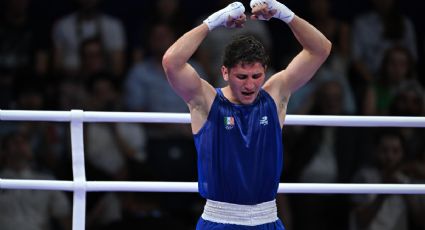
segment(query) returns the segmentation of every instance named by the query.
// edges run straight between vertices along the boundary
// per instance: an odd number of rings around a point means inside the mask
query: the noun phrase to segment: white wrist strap
[[[251,0],[250,4],[251,8],[258,4],[267,4],[269,10],[276,10],[276,14],[273,17],[281,20],[287,23],[290,23],[293,19],[295,15],[290,9],[283,4],[275,0]],[[260,16],[259,20],[266,20]]]
[[[283,4],[279,2],[275,1],[274,0],[277,11],[276,15],[274,17],[279,19],[287,23],[290,23],[293,19],[295,15],[290,9]]]
[[[242,3],[238,2],[235,2],[230,4],[226,7],[216,12],[211,15],[206,19],[202,22],[206,23],[210,31],[219,26],[225,26],[229,16],[234,19],[239,18],[245,11],[245,9]]]

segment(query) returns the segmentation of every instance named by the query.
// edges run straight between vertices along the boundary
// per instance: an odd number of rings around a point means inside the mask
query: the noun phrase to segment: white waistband
[[[274,200],[258,204],[252,205],[243,205],[207,200],[202,217],[205,220],[214,222],[219,223],[228,224],[232,224],[248,226],[254,226],[274,222],[278,220],[277,213],[276,200]]]

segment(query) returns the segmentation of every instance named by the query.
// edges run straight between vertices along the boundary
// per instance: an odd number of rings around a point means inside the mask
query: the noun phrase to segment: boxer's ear
[[[229,71],[227,67],[223,66],[222,65],[221,70],[223,79],[227,82],[229,79]]]

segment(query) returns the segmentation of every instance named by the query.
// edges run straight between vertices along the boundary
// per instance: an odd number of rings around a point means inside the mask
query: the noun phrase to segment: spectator
[[[418,56],[417,45],[417,39],[414,26],[410,18],[400,12],[400,7],[396,4],[396,0],[370,0],[373,9],[366,13],[357,15],[354,19],[352,38],[352,65],[354,72],[355,82],[362,84],[376,81],[376,75],[383,58],[385,50],[394,45],[398,45],[405,46],[413,56],[416,62]]]
[[[82,42],[87,39],[96,38],[100,40],[102,45],[109,69],[110,73],[119,76],[123,75],[125,68],[125,48],[126,44],[125,33],[122,23],[119,19],[113,17],[105,14],[98,7],[100,0],[75,0],[78,7],[76,11],[58,20],[55,24],[52,32],[54,47],[53,54],[54,66],[56,70],[63,71],[68,75],[73,75],[77,74],[81,65],[81,61],[79,56],[79,52]]]
[[[30,0],[4,0],[0,6],[0,70],[10,70],[19,75],[24,75],[28,74],[41,76],[47,73],[48,69],[47,47],[48,43],[45,25],[37,24],[37,20],[32,20],[29,10]]]
[[[30,144],[33,152],[33,156],[36,169],[41,171],[50,173],[59,179],[63,179],[63,169],[69,169],[71,165],[69,161],[63,161],[63,143],[56,139],[55,134],[58,124],[53,122],[44,122],[22,121],[18,123],[14,123],[16,130],[26,137]],[[44,79],[38,79],[32,78],[32,80],[28,80],[24,82],[21,82],[16,99],[15,109],[20,110],[44,110],[45,108],[46,97],[45,92],[45,83]],[[70,164],[65,166],[65,163],[69,163]]]
[[[183,113],[188,112],[185,102],[173,91],[169,85],[161,64],[163,55],[168,47],[175,41],[176,37],[175,31],[168,24],[155,24],[149,33],[147,57],[144,61],[133,66],[130,70],[125,82],[125,104],[130,111],[157,112],[174,112]],[[158,137],[165,137],[169,135],[179,136],[183,133],[183,136],[191,137],[190,127],[186,125],[185,126],[168,124],[161,128],[156,127],[148,130],[148,135],[152,135]],[[203,73],[203,71],[199,64],[192,60],[195,67]]]
[[[103,73],[107,72],[107,64],[104,47],[103,48],[102,41],[97,37],[93,37],[95,38],[90,38],[82,41],[80,48],[80,56],[81,62],[80,73],[78,77],[80,81],[84,83],[89,81],[90,76],[92,76]]]
[[[149,13],[142,18],[141,27],[134,37],[137,39],[136,46],[133,50],[133,64],[137,63],[142,62],[147,50],[144,46],[149,36],[146,36],[146,32],[151,30],[152,25],[161,24],[165,24],[171,27],[175,31],[178,36],[185,32],[190,22],[188,21],[187,14],[182,7],[181,0],[159,0],[157,1],[152,1],[146,4],[146,8],[148,9]]]
[[[144,150],[145,140],[145,132],[142,125],[138,124],[119,123],[115,124],[105,123],[88,123],[86,129],[86,139],[87,137],[86,147],[88,163],[94,167],[94,171],[99,173],[93,175],[95,179],[128,179],[127,165],[127,161],[142,161],[146,158]],[[90,94],[88,105],[88,109],[95,111],[120,111],[122,107],[120,102],[121,98],[121,92],[113,80],[106,75],[97,75],[92,77],[88,87]]]
[[[190,22],[186,16],[185,10],[182,6],[181,0],[159,0],[151,3],[153,4],[151,13],[146,17],[148,17],[146,25],[147,29],[149,25],[160,24],[166,24],[172,28],[173,28],[177,35],[178,36],[182,35],[190,25]]]
[[[411,179],[410,183],[423,183],[425,180],[424,162],[425,150],[425,144],[423,141],[425,138],[425,131],[423,128],[403,127],[398,129],[405,143],[405,154],[404,158],[406,162],[400,167],[400,171],[407,175]],[[400,116],[412,116],[417,117],[424,116],[425,110],[425,99],[423,87],[416,81],[408,81],[402,83],[395,88],[393,97],[389,104],[389,115]],[[425,209],[425,200],[424,195],[412,195],[408,195],[409,199],[405,199],[410,210],[408,218],[409,222],[409,229],[425,229],[425,222],[423,216]]]
[[[48,69],[47,46],[48,42],[44,27],[30,17],[29,9],[30,0],[4,0],[0,2],[0,99],[0,107],[3,109],[11,109],[15,99],[15,87],[18,88],[20,79],[26,80],[32,77],[39,77],[45,75]]]
[[[425,92],[423,88],[418,83],[413,81],[409,81],[399,85],[395,91],[394,96],[390,104],[389,115],[394,116],[406,116],[419,117],[425,115]],[[408,127],[402,127],[400,131],[407,144],[406,147],[406,160],[412,160],[416,159],[422,155],[422,152],[425,147],[425,144],[423,140],[425,140],[425,129],[420,128]]]
[[[291,129],[287,129],[287,136],[296,136],[295,138],[286,142],[288,150],[286,157],[288,180],[293,182],[310,183],[347,183],[363,159],[362,152],[367,145],[363,141],[362,133],[360,129],[348,127],[312,127],[295,127]],[[349,206],[347,197],[342,195],[337,196],[330,194],[324,194],[316,195],[303,195],[290,197],[291,204],[293,211],[294,229],[311,229],[319,226],[324,229],[346,229],[348,222],[348,214]],[[343,103],[344,99],[343,88],[340,82],[336,80],[329,80],[321,83],[307,104],[310,104],[309,114],[320,115],[344,115]],[[288,132],[294,132],[289,135]]]
[[[394,46],[387,49],[384,55],[382,63],[375,82],[370,83],[367,88],[364,98],[363,105],[364,105],[362,114],[369,115],[388,115],[390,104],[394,97],[399,86],[410,81],[418,83],[416,74],[415,63],[413,57],[409,51],[404,46]]]
[[[160,23],[151,26],[152,30],[147,34],[149,34],[147,55],[143,62],[137,64],[131,68],[125,82],[125,102],[130,111],[189,113],[188,108],[186,104],[171,88],[162,67],[162,58],[166,50],[176,40],[176,33],[169,25]],[[196,154],[190,126],[186,124],[146,124],[147,138],[147,164],[151,167],[157,181],[191,181],[196,180]],[[193,201],[200,198],[193,194],[185,194],[182,196],[173,196],[162,199],[167,213],[172,213],[179,216],[180,219],[193,218]],[[192,65],[205,76],[201,67],[195,60],[191,60]]]
[[[410,159],[402,166],[402,170],[405,174],[411,178],[411,183],[420,184],[425,184],[425,146],[422,145],[422,148],[419,154],[414,158]],[[423,213],[425,213],[425,195],[421,194],[415,194],[417,195],[412,194],[410,199],[406,200],[411,203],[409,204],[413,210],[412,214],[409,219],[410,229],[415,230],[421,230],[425,229],[425,220],[423,217]],[[422,141],[425,136],[422,136]]]
[[[84,83],[76,79],[68,78],[64,78],[57,81],[57,93],[56,91],[57,97],[57,108],[60,110],[85,109],[86,104],[88,100],[88,93]]]
[[[143,178],[143,175],[134,175],[134,172],[139,172],[143,170],[138,169],[146,158],[144,150],[146,139],[144,130],[142,124],[116,123],[88,123],[85,128],[85,148],[87,163],[87,176],[89,180],[133,180],[134,177]],[[121,111],[121,92],[117,83],[106,74],[99,74],[91,77],[88,86],[89,97],[87,108],[93,111]],[[122,206],[118,194],[108,192],[106,193],[90,194],[88,205],[88,217],[87,222],[89,227],[94,229],[103,227],[108,225],[123,218],[121,210]]]
[[[13,190],[8,190],[0,192],[0,225],[3,230],[25,229],[30,230],[44,230],[55,229],[66,230],[71,229],[71,207],[69,201],[64,192],[58,191],[24,190],[11,191]],[[33,164],[33,153],[29,143],[25,136],[19,132],[13,132],[3,137],[2,141],[1,152],[2,166],[0,170],[0,177],[11,179],[29,179],[50,180],[54,179],[52,175],[46,174],[34,169]]]
[[[419,83],[415,81],[409,81],[403,83],[399,85],[395,91],[393,99],[390,103],[390,109],[389,111],[390,115],[401,116],[424,116],[425,112],[425,91],[423,87]]]
[[[335,62],[333,66],[337,70],[344,72],[346,71],[348,60],[349,62],[351,46],[350,48],[351,29],[349,25],[345,22],[334,16],[332,12],[333,6],[333,2],[329,0],[308,0],[308,8],[310,11],[309,13],[311,18],[310,21],[329,38],[333,43],[333,49],[330,58]]]
[[[409,229],[408,223],[409,215],[416,216],[421,214],[417,213],[418,209],[412,206],[414,197],[409,195],[389,194],[357,194],[352,196],[353,207],[351,213],[350,229],[354,230],[358,229],[377,230],[385,229],[386,230],[405,230]],[[387,130],[383,129],[378,132],[373,152],[374,160],[371,164],[360,169],[354,177],[353,182],[358,183],[411,183],[411,179],[402,170],[402,166],[404,162],[405,150],[405,144],[402,137],[397,131]]]
[[[350,31],[348,25],[331,14],[331,3],[327,0],[309,0],[308,2],[311,16],[310,21],[331,40],[333,44],[333,48],[330,55],[326,61],[316,73],[312,81],[308,82],[305,87],[302,88],[296,92],[291,96],[291,100],[288,106],[288,113],[305,114],[307,107],[305,102],[306,98],[311,97],[316,89],[323,81],[336,80],[342,84],[344,97],[343,106],[344,113],[349,114],[355,114],[357,109],[353,90],[350,84],[348,76],[348,66],[350,49],[349,46],[349,36]]]

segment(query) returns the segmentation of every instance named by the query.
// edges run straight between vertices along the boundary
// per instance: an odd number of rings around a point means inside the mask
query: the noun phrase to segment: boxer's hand
[[[287,23],[291,22],[294,17],[295,14],[288,8],[283,4],[275,0],[251,0],[250,5],[252,9],[252,14],[251,18],[253,19],[266,20],[270,20],[272,17],[277,18]]]
[[[230,4],[226,7],[216,12],[211,15],[205,20],[202,22],[206,23],[210,31],[217,27],[222,26],[224,26],[230,28],[238,27],[242,27],[246,20],[245,9],[242,3],[238,2],[235,2]]]

